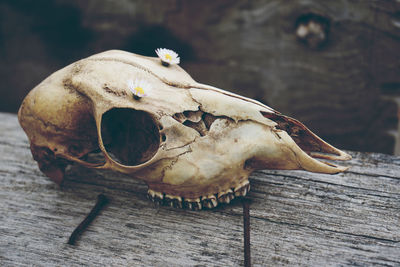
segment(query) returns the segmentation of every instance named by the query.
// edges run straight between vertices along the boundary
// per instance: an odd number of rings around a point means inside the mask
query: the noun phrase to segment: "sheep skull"
[[[248,178],[251,172],[258,169],[300,169],[313,172],[330,173],[343,172],[346,168],[323,162],[316,159],[347,160],[350,156],[323,141],[298,121],[283,115],[267,106],[253,100],[210,86],[197,83],[182,69],[176,65],[165,66],[156,58],[146,57],[122,51],[113,50],[98,54],[74,63],[54,73],[33,89],[23,101],[18,114],[20,123],[30,140],[32,154],[42,172],[58,183],[62,182],[66,165],[74,162],[90,168],[109,169],[131,175],[146,182],[149,187],[148,193],[151,199],[176,206],[196,209],[215,207],[219,202],[228,203],[236,196],[245,196],[249,189]],[[126,82],[133,79],[146,81],[152,88],[145,97],[135,98]],[[94,162],[87,157],[96,151],[101,151],[101,160]]]

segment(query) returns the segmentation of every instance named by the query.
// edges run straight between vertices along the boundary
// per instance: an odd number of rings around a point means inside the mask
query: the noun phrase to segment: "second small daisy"
[[[148,81],[139,79],[134,80],[136,81],[130,80],[128,82],[128,86],[131,92],[132,92],[135,99],[139,99],[143,97],[148,96],[150,91],[152,90],[152,86],[151,85]]]
[[[161,59],[161,61],[164,66],[168,66],[171,64],[178,64],[180,63],[180,59],[177,53],[172,50],[163,48],[159,48],[155,50],[155,51],[160,59]]]

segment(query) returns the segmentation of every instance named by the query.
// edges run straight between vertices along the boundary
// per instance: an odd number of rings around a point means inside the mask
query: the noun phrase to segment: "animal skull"
[[[148,194],[152,200],[190,209],[213,208],[219,203],[229,203],[235,196],[245,196],[249,189],[248,177],[252,171],[259,169],[300,169],[313,172],[332,173],[343,172],[346,168],[314,159],[348,160],[351,156],[326,143],[298,121],[282,114],[256,101],[210,86],[197,83],[182,69],[176,65],[165,66],[156,58],[146,57],[122,51],[113,50],[98,54],[74,63],[54,73],[33,89],[23,101],[18,114],[20,123],[30,140],[32,154],[42,172],[58,183],[62,182],[66,165],[74,162],[89,168],[109,169],[131,175],[146,182],[149,188]],[[152,87],[147,96],[135,99],[126,82],[133,79],[146,80]],[[96,162],[90,155],[97,151],[103,156]]]

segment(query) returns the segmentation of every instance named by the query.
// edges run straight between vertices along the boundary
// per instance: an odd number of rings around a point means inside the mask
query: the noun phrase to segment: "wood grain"
[[[0,265],[5,266],[178,266],[243,266],[243,249],[242,208],[239,201],[210,210],[196,212],[164,207],[157,207],[146,199],[146,185],[131,178],[117,173],[91,170],[75,166],[69,168],[64,186],[60,188],[41,173],[31,157],[27,140],[14,115],[0,112]],[[351,169],[346,173],[335,175],[314,174],[300,171],[263,171],[252,174],[250,181],[252,188],[249,194],[251,223],[251,253],[253,266],[326,266],[330,265],[351,266],[400,266],[400,158],[381,154],[351,153],[354,159],[349,162]],[[67,245],[68,237],[91,209],[100,193],[107,195],[111,201],[83,234],[75,246]]]

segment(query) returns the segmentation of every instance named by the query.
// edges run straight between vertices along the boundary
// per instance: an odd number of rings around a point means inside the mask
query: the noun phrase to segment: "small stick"
[[[109,202],[108,198],[104,195],[99,193],[98,198],[96,205],[95,205],[87,216],[78,226],[72,233],[69,238],[68,243],[68,244],[73,245],[75,245],[75,243],[78,238],[89,225],[95,218],[101,210],[101,209],[105,207]]]
[[[242,199],[243,209],[243,216],[244,236],[244,266],[247,267],[251,267],[251,263],[250,244],[250,223],[249,206],[250,200],[245,198]]]

